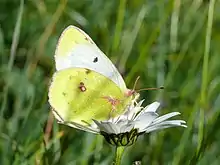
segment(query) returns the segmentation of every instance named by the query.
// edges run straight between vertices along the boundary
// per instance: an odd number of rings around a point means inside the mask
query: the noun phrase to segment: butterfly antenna
[[[154,88],[143,88],[135,91],[137,91],[137,92],[151,90],[157,90],[164,89],[163,85],[162,87]]]
[[[140,76],[138,76],[135,81],[133,88],[133,92],[135,90],[137,83],[140,78]]]

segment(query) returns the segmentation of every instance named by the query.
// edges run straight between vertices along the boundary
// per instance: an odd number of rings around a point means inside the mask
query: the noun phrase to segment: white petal
[[[186,122],[182,120],[171,120],[169,121],[165,121],[161,123],[155,124],[154,123],[148,127],[147,126],[144,130],[143,128],[143,132],[147,132],[146,133],[161,129],[172,127],[176,127],[179,126],[183,127],[187,127],[185,124]]]
[[[93,120],[98,127],[99,127],[100,131],[102,131],[110,134],[113,133],[117,134],[120,133],[120,129],[116,124],[109,122],[100,122],[96,120],[93,119]]]
[[[123,114],[121,115],[116,119],[118,120],[114,120],[114,123],[119,123],[119,122],[127,120],[127,115]]]
[[[156,112],[156,111],[160,105],[160,103],[158,102],[153,102],[153,103],[144,108],[144,110],[142,111],[147,112]]]
[[[146,112],[154,112],[155,113],[158,108],[160,104],[159,102],[153,102],[153,103],[145,107],[136,117],[136,118]]]
[[[154,118],[155,120],[158,116],[159,115],[153,112],[146,112],[142,114],[135,118],[134,122],[135,126],[136,129],[137,127],[140,131],[149,126],[154,120]]]
[[[149,127],[142,131],[148,133],[154,131],[163,129],[173,127],[179,127],[177,126],[186,127],[188,126],[184,125],[180,125],[182,124],[178,125],[180,124],[176,125],[171,125],[173,124],[169,125],[155,125],[151,127]]]
[[[170,125],[159,126],[155,125],[157,126],[147,128],[145,131],[142,131],[146,133],[152,132],[158,130],[164,129],[172,127],[175,127]]]
[[[141,111],[142,111],[143,107],[142,107],[138,105],[134,108],[133,109],[132,113],[129,114],[128,119],[130,120],[134,120],[134,118],[135,118],[137,113]]]
[[[160,117],[159,117],[156,119],[155,119],[153,123],[155,124],[160,123],[170,118],[181,114],[178,112],[171,112],[173,113],[169,113]]]
[[[144,98],[143,100],[139,101],[137,105],[135,106],[141,107],[142,103],[144,102]]]
[[[129,123],[125,125],[122,125],[120,128],[120,133],[130,132],[134,127],[134,124],[130,123]]]
[[[160,124],[166,125],[164,124],[171,125],[179,125],[186,124],[186,122],[182,120],[167,120],[169,121],[165,121],[161,123]]]
[[[121,115],[119,120],[121,120],[123,117],[123,119],[132,120],[132,119],[136,114],[137,113],[142,109],[141,104],[142,104],[144,100],[141,100],[136,106],[135,103],[133,103],[127,107],[127,109],[123,115]]]

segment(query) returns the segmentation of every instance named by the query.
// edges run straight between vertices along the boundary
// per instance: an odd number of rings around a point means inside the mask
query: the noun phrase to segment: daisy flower
[[[97,134],[103,135],[108,142],[113,145],[118,146],[128,146],[133,144],[137,139],[139,135],[146,133],[171,127],[176,127],[178,126],[183,127],[187,127],[185,121],[181,120],[168,120],[171,118],[181,114],[178,112],[173,112],[160,116],[156,112],[160,105],[160,102],[154,102],[149,105],[145,107],[142,107],[143,100],[137,103],[135,98],[130,105],[129,104],[123,114],[105,121],[98,121],[93,118],[94,123],[92,125],[84,126],[74,122],[70,122],[62,120],[62,118],[54,110],[55,117],[58,119],[59,123],[67,125],[78,129]]]

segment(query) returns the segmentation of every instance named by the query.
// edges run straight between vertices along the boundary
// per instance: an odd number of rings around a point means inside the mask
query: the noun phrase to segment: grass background
[[[114,157],[114,148],[105,142],[102,137],[56,124],[52,117],[47,100],[48,84],[54,71],[54,53],[57,40],[60,34],[65,27],[71,24],[78,26],[88,33],[98,45],[116,65],[125,78],[128,87],[132,88],[137,75],[141,77],[137,88],[164,86],[166,90],[158,91],[146,91],[141,93],[146,105],[156,100],[160,101],[162,105],[159,114],[175,111],[182,112],[180,118],[187,121],[188,129],[172,128],[140,136],[136,144],[127,148],[123,158],[123,165],[127,165],[139,160],[144,165],[177,165],[181,164],[216,165],[220,164],[220,132],[219,128],[220,122],[220,39],[220,1],[210,0],[114,0],[110,1],[96,0],[20,0],[0,0],[0,144],[0,165],[71,165],[86,164],[102,165],[111,164]]]

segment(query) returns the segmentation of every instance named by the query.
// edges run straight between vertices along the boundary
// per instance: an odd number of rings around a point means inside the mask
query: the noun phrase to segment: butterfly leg
[[[110,119],[113,115],[113,112],[116,111],[116,107],[119,103],[120,104],[121,101],[115,98],[113,98],[109,96],[104,96],[103,98],[107,100],[112,106],[112,110],[110,112],[109,117]]]
[[[107,100],[112,106],[112,109],[115,110],[116,110],[116,107],[120,102],[121,101],[115,98],[113,98],[109,96],[104,96],[103,98]]]

